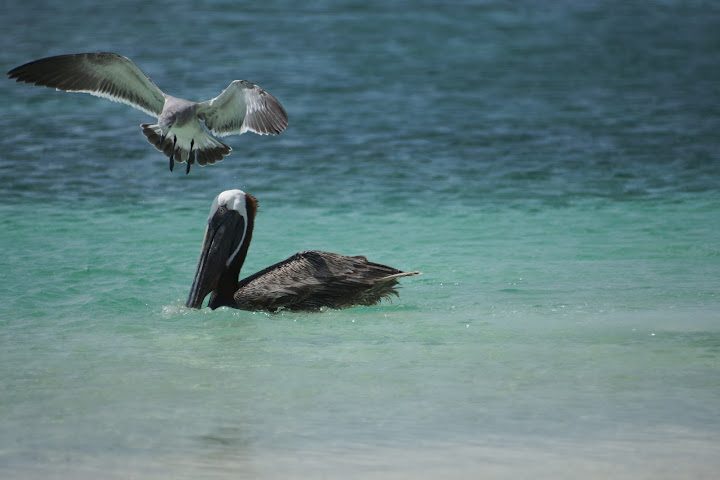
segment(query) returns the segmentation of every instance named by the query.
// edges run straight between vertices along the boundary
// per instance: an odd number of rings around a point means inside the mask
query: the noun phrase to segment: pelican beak
[[[187,308],[201,308],[203,301],[208,294],[224,287],[237,287],[237,272],[234,279],[227,276],[228,264],[234,257],[239,247],[240,240],[237,233],[244,231],[244,218],[235,211],[222,209],[222,213],[216,213],[208,222],[195,275],[186,304]]]

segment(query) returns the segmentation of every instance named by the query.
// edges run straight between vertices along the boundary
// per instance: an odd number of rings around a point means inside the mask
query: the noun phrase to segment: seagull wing
[[[112,53],[100,52],[64,55],[45,58],[22,65],[8,72],[9,77],[18,81],[70,92],[82,92],[129,105],[154,116],[161,115],[165,100],[163,92],[128,58]]]
[[[258,86],[244,80],[236,80],[231,83],[220,95],[210,100],[198,104],[196,112],[199,118],[204,121],[208,129],[216,136],[239,135],[249,131],[259,134],[268,134],[275,135],[284,131],[288,124],[288,117],[282,105],[271,95]]]

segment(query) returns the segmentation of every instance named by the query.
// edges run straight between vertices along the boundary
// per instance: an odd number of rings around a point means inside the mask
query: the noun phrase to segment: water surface
[[[43,2],[42,7],[11,0],[4,5],[2,63],[6,71],[29,60],[55,54],[107,50],[129,56],[167,93],[196,100],[212,98],[236,78],[256,82],[276,96],[288,111],[291,126],[279,137],[227,137],[234,153],[219,165],[168,172],[166,159],[146,142],[137,125],[149,120],[142,112],[91,97],[0,81],[1,115],[0,262],[0,473],[13,478],[438,478],[711,478],[719,468],[720,239],[720,9],[710,3],[666,1],[650,7],[624,2],[557,2],[539,7],[533,2],[457,2],[442,6],[429,2],[315,2],[302,7],[283,1],[251,6],[228,2],[128,2],[117,4]],[[212,197],[230,187],[247,190],[261,202],[246,275],[311,247],[367,258],[424,275],[403,279],[400,297],[377,306],[308,314],[191,310],[184,308]]]

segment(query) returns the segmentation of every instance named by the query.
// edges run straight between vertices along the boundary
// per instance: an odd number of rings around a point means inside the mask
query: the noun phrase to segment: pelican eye
[[[226,206],[219,206],[216,212],[217,215],[224,215],[227,211],[227,210]]]

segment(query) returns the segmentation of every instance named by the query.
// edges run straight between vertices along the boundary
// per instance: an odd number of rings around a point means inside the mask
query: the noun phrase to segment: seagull
[[[186,304],[188,308],[200,309],[206,296],[210,294],[208,305],[212,310],[222,306],[244,310],[277,312],[284,309],[292,311],[315,311],[325,308],[342,309],[360,305],[375,305],[383,299],[398,294],[395,288],[399,278],[421,274],[417,271],[403,271],[384,265],[368,261],[365,256],[350,256],[314,250],[300,252],[241,280],[239,275],[246,258],[252,236],[258,201],[251,195],[240,190],[227,190],[215,197],[210,212],[196,272]]]
[[[240,135],[248,131],[263,135],[276,135],[284,131],[288,124],[288,117],[283,107],[274,97],[257,85],[245,80],[234,80],[218,97],[202,102],[194,102],[164,94],[129,58],[110,52],[98,52],[55,56],[32,61],[7,72],[9,79],[70,92],[82,92],[129,105],[157,118],[157,124],[141,123],[143,133],[155,148],[169,158],[169,169],[173,170],[174,162],[187,163],[186,175],[195,161],[202,166],[222,160],[233,149],[213,136]]]

